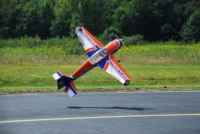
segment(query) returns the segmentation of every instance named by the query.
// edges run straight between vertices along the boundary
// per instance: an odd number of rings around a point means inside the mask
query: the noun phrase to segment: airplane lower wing
[[[113,55],[109,55],[108,57],[98,63],[97,66],[98,66],[108,73],[114,77],[119,81],[125,85],[125,86],[128,85],[129,85],[131,79],[129,75],[126,72],[115,58]]]

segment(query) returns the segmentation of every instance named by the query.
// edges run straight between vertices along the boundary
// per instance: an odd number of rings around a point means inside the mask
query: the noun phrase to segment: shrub
[[[143,36],[139,34],[136,35],[128,37],[124,37],[123,40],[123,42],[127,45],[133,45],[138,43],[139,42],[143,42],[144,40],[143,41]]]
[[[166,24],[162,26],[161,29],[161,33],[163,37],[164,40],[168,40],[172,38],[173,38],[174,32],[174,30],[172,26],[170,25],[172,24]]]
[[[108,42],[113,40],[116,39],[116,35],[120,35],[121,32],[119,32],[121,31],[116,28],[112,27],[108,27],[104,32],[102,36],[104,43],[108,43]]]

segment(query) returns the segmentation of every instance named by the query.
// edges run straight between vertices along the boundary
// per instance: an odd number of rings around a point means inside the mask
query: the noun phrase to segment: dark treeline
[[[43,39],[54,37],[64,37],[69,36],[73,37],[75,35],[74,31],[76,26],[84,26],[95,35],[102,35],[106,36],[110,33],[114,32],[114,33],[130,37],[136,36],[148,41],[169,40],[200,41],[200,0],[0,0],[0,38],[19,38],[24,36],[33,37],[38,36]]]

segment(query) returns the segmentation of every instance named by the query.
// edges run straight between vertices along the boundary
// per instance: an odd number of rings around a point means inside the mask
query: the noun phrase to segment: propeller
[[[119,37],[116,33],[115,36],[122,44],[123,45],[124,45],[123,40],[124,39],[119,38]]]
[[[117,39],[120,39],[118,35],[116,33],[115,36]]]

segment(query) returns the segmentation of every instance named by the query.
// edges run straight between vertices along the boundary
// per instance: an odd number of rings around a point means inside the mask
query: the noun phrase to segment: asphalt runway
[[[0,134],[64,134],[68,133],[77,134],[173,134],[200,134],[200,92],[196,91],[190,92],[152,92],[115,93],[81,93],[71,99],[65,94],[32,94],[10,95],[0,95]]]

